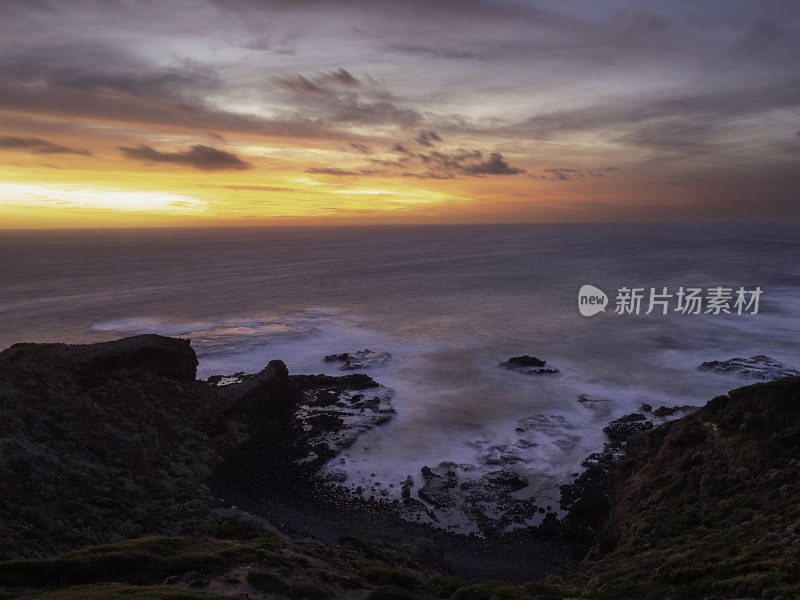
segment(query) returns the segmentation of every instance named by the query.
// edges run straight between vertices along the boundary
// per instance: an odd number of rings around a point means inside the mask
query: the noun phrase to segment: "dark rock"
[[[651,407],[653,406],[648,403],[645,403],[641,404],[640,409],[645,412],[652,412],[653,408]]]
[[[378,352],[365,349],[351,353],[347,352],[328,355],[324,357],[324,362],[337,362],[341,363],[340,370],[355,370],[379,367],[383,366],[391,360],[391,354],[387,352]]]
[[[300,396],[297,387],[290,381],[287,367],[281,360],[272,360],[262,371],[237,384],[233,384],[220,388],[220,392],[232,400],[233,405],[224,418],[231,419],[238,415],[246,420],[263,418],[272,419],[289,417]]]
[[[523,489],[529,485],[528,480],[515,472],[507,470],[500,470],[488,474],[483,477],[492,485],[508,492],[514,492]]]
[[[198,361],[188,339],[171,338],[153,334],[143,334],[114,341],[83,345],[19,343],[12,346],[0,353],[0,362],[18,368],[39,371],[67,370],[79,381],[94,383],[104,379],[108,373],[120,370],[146,372],[156,376],[164,377],[184,383],[195,381]]]
[[[449,507],[454,506],[454,501],[451,495],[451,490],[457,487],[458,479],[454,470],[455,464],[444,462],[434,469],[424,465],[421,470],[424,481],[424,485],[419,489],[418,494],[421,498],[427,501],[434,506],[439,507]]]
[[[532,367],[545,367],[546,361],[540,359],[529,355],[523,355],[521,356],[511,357],[506,361],[499,364],[507,368]]]
[[[654,416],[661,418],[665,418],[679,413],[683,415],[696,411],[699,407],[688,405],[682,405],[680,406],[671,406],[673,407],[661,406],[654,411],[653,412]]]
[[[529,355],[523,355],[510,358],[506,361],[499,363],[499,366],[528,375],[538,375],[555,374],[559,372],[557,368],[545,368],[546,361],[540,359]]]
[[[408,475],[406,479],[402,482],[401,487],[401,495],[404,500],[409,500],[411,497],[411,490],[414,486],[414,482],[412,476]]]
[[[623,442],[635,434],[644,432],[653,429],[653,422],[645,420],[645,416],[640,413],[632,413],[609,423],[603,430],[610,439],[615,442]]]
[[[627,423],[646,420],[645,414],[639,413],[630,413],[619,418],[614,421],[620,423]]]
[[[711,361],[703,362],[698,368],[699,370],[734,375],[740,378],[766,381],[791,376],[800,376],[800,371],[789,367],[765,355],[758,355],[750,358],[734,358],[723,361]]]

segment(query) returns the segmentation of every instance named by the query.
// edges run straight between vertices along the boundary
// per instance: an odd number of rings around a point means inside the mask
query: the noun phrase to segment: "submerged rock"
[[[767,381],[789,376],[800,376],[800,371],[789,367],[770,357],[763,355],[759,355],[749,358],[734,358],[723,361],[711,361],[703,362],[697,369],[717,373],[734,375],[740,378]]]
[[[581,406],[595,413],[599,417],[607,416],[611,413],[612,405],[611,400],[607,398],[589,394],[580,394],[577,399]]]
[[[522,356],[511,357],[506,361],[499,363],[499,366],[528,375],[538,375],[555,374],[559,372],[558,368],[545,367],[547,361],[528,355],[520,355]]]
[[[331,354],[324,357],[324,362],[336,362],[341,363],[339,369],[348,371],[379,367],[386,365],[392,358],[391,354],[387,352],[378,352],[366,349],[360,351]]]

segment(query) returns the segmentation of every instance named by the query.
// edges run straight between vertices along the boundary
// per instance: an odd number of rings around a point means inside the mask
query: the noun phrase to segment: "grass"
[[[92,582],[107,581],[141,584],[160,583],[168,577],[195,571],[204,574],[217,573],[229,566],[258,559],[264,555],[264,551],[233,542],[205,538],[199,539],[176,537],[147,537],[118,543],[98,546],[82,551],[75,551],[44,559],[22,559],[0,562],[0,586],[35,586],[73,585]]]

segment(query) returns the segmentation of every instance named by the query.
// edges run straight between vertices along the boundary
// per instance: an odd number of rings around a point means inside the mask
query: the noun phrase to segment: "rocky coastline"
[[[349,535],[378,544],[411,544],[426,551],[426,560],[438,574],[518,582],[557,577],[558,597],[601,597],[610,589],[631,538],[630,523],[644,517],[639,528],[650,527],[637,495],[661,481],[653,461],[678,461],[665,474],[672,478],[663,501],[683,492],[683,471],[701,488],[712,486],[720,474],[705,466],[727,464],[722,474],[753,472],[745,458],[758,436],[779,436],[790,452],[797,428],[787,408],[800,398],[800,378],[784,377],[788,368],[766,357],[755,357],[761,378],[779,381],[736,391],[703,407],[642,405],[639,411],[612,420],[605,426],[606,447],[588,457],[575,481],[562,485],[559,506],[539,506],[534,498],[520,496],[530,483],[512,468],[526,444],[526,432],[555,426],[557,416],[536,415],[519,420],[520,441],[513,447],[481,446],[492,472],[471,475],[469,466],[450,461],[422,468],[420,486],[411,478],[398,482],[399,498],[384,498],[380,493],[352,494],[334,475],[320,476],[320,470],[369,429],[384,425],[394,416],[390,391],[365,374],[349,372],[349,358],[340,359],[346,375],[291,375],[280,360],[272,360],[258,373],[215,376],[204,382],[196,379],[197,359],[188,341],[143,334],[114,342],[87,345],[17,344],[0,353],[0,471],[4,485],[0,498],[0,586],[15,585],[5,574],[15,559],[46,561],[52,554],[154,535],[182,536],[186,539],[250,539],[285,536],[335,545]],[[476,535],[457,535],[436,524],[448,512],[468,515],[477,525]],[[787,452],[752,459],[771,462],[776,498],[783,497]],[[583,395],[577,400],[596,411],[605,408],[604,399]],[[541,369],[545,362],[529,356],[511,368]],[[755,366],[734,358],[722,372]],[[327,585],[332,596],[350,597],[339,583]],[[736,439],[742,455],[719,454],[719,447],[732,447]],[[754,494],[741,478],[731,483],[741,494]],[[251,592],[258,586],[244,582],[230,590]],[[714,447],[708,446],[708,435],[721,437]],[[780,521],[794,518],[782,508]]]

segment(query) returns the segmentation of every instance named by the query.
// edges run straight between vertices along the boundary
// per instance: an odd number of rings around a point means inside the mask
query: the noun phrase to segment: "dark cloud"
[[[585,179],[585,173],[582,171],[570,168],[550,168],[548,169],[544,169],[544,174],[538,174],[532,173],[529,177],[540,180],[565,181],[573,181]]]
[[[513,175],[525,173],[524,169],[512,167],[506,162],[501,153],[492,153],[488,160],[470,165],[466,165],[461,168],[461,172],[470,176],[503,175]]]
[[[311,76],[296,74],[278,77],[276,81],[281,88],[289,91],[292,97],[291,103],[301,114],[314,114],[320,123],[326,123],[331,126],[360,125],[391,125],[401,127],[411,127],[423,120],[423,114],[419,110],[403,106],[394,100],[394,96],[379,86],[372,85],[368,90],[348,72],[341,68],[331,73]]]
[[[408,153],[409,151],[406,147],[399,143],[397,143],[392,147],[392,151],[397,152],[404,154]],[[800,135],[800,132],[798,132],[798,135]]]
[[[309,168],[306,172],[310,174],[320,174],[340,176],[352,176],[362,174],[357,171],[347,170],[342,169],[330,167],[331,168]]]
[[[712,135],[724,124],[742,117],[766,113],[771,110],[800,106],[800,78],[792,78],[777,85],[759,86],[750,85],[743,89],[711,90],[690,94],[644,98],[621,98],[611,102],[597,103],[589,107],[539,114],[508,128],[507,132],[539,139],[548,139],[575,132],[616,131],[615,138],[632,144],[665,149],[677,149],[706,145],[712,141]]]
[[[295,93],[302,94],[331,94],[332,92],[323,86],[300,74],[276,78],[276,81],[282,86]]]
[[[427,153],[407,153],[399,160],[389,160],[378,158],[369,159],[372,164],[380,165],[384,170],[375,171],[370,169],[348,170],[337,168],[317,168],[307,169],[309,173],[336,175],[397,175],[422,179],[453,179],[460,176],[481,177],[499,175],[515,175],[525,173],[524,169],[513,167],[508,164],[500,153],[492,153],[485,160],[482,151],[474,149],[458,149],[453,151],[434,151]]]
[[[319,74],[312,76],[308,76],[297,73],[276,78],[276,82],[283,87],[299,95],[311,94],[316,95],[333,95],[337,94],[336,88],[342,87],[347,88],[353,88],[361,86],[361,81],[341,67],[333,72]]]
[[[345,86],[352,87],[361,85],[361,81],[355,77],[341,66],[340,68],[332,72],[321,75],[321,79],[328,82]]]
[[[401,177],[407,177],[421,179],[436,179],[440,180],[453,179],[454,177],[453,173],[444,172],[426,171],[421,172],[405,172],[401,173]]]
[[[586,172],[593,177],[605,177],[607,174],[618,170],[618,167],[612,166],[611,167],[607,167],[596,169],[591,169]]]
[[[563,182],[570,182],[583,180],[587,177],[601,178],[606,176],[608,173],[618,170],[614,166],[584,170],[570,168],[548,168],[543,170],[542,173],[530,173],[529,176],[538,180],[545,180]]]
[[[0,76],[10,82],[83,91],[94,91],[104,93],[121,93],[142,97],[155,96],[183,98],[220,88],[220,79],[213,69],[190,60],[185,60],[174,66],[159,66],[136,57],[123,48],[105,44],[90,43],[78,45],[61,43],[56,43],[23,51],[4,52],[0,59]]]
[[[306,169],[306,173],[309,173],[313,175],[333,175],[338,177],[355,176],[367,176],[372,177],[382,175],[389,175],[388,171],[377,171],[374,169],[361,169],[353,170],[341,169],[334,167],[313,167],[309,169]]]
[[[83,149],[77,149],[53,143],[49,141],[39,138],[25,138],[10,136],[2,136],[0,139],[0,148],[13,149],[21,150],[39,154],[72,154],[86,156],[92,156],[90,151]]]
[[[223,170],[231,169],[236,170],[244,170],[253,167],[250,163],[244,161],[234,154],[203,145],[194,145],[188,150],[181,152],[162,152],[145,145],[141,145],[135,148],[125,147],[119,147],[120,151],[129,158],[146,162],[160,162],[187,165],[204,171]]]
[[[383,175],[387,173],[368,169],[352,170],[348,170],[332,167],[325,167],[323,168],[309,168],[306,172],[310,174],[318,174],[338,176],[366,176]]]
[[[185,61],[176,67],[159,66],[128,54],[123,48],[94,44],[77,46],[62,44],[40,46],[21,52],[17,49],[0,54],[0,110],[65,118],[156,126],[178,127],[194,131],[247,133],[290,138],[307,138],[348,139],[346,132],[333,132],[330,125],[317,118],[313,119],[288,108],[271,119],[228,111],[208,105],[205,100],[206,94],[219,92],[219,78],[213,69]]]
[[[430,130],[421,130],[415,139],[419,144],[428,147],[433,147],[432,141],[441,142],[442,140],[440,136],[434,131]]]
[[[348,139],[347,133],[334,131],[324,123],[303,116],[294,114],[272,119],[240,114],[207,107],[200,103],[194,104],[167,97],[134,98],[128,95],[112,94],[88,90],[76,90],[47,86],[34,86],[0,82],[0,108],[10,111],[39,114],[71,119],[102,120],[114,123],[127,123],[148,126],[164,126],[194,131],[237,133],[296,139]]]
[[[372,154],[372,151],[370,147],[364,144],[360,143],[350,143],[349,146],[355,150],[361,153],[366,154]]]

